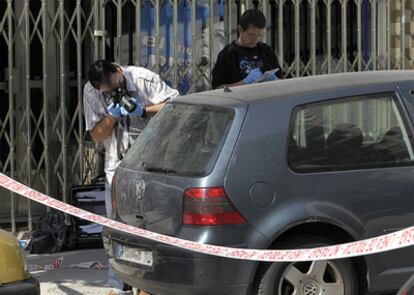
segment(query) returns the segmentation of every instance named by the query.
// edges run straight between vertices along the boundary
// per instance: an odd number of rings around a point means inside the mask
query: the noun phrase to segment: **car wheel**
[[[259,282],[256,294],[261,295],[345,295],[356,295],[358,288],[358,280],[356,272],[351,259],[341,259],[337,260],[318,261],[289,263],[273,263],[268,265],[260,270],[258,277]],[[333,245],[333,242],[323,237],[306,235],[306,237],[302,237],[292,238],[284,243],[279,244],[279,249],[287,249],[310,248],[322,246]]]

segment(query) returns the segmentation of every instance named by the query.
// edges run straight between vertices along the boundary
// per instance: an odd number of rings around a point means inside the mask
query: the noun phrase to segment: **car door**
[[[359,94],[302,105],[295,108],[292,120],[288,152],[288,164],[293,173],[290,178],[303,185],[292,188],[286,195],[306,203],[306,208],[314,215],[333,220],[347,228],[352,229],[361,239],[384,235],[413,225],[414,217],[413,205],[414,201],[414,157],[412,127],[400,94],[395,91],[364,94]],[[385,253],[367,256],[371,284],[377,290],[399,288],[414,270],[414,248],[410,247]]]

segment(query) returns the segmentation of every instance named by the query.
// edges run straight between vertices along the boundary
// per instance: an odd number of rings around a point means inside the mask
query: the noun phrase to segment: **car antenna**
[[[227,86],[225,86],[223,90],[224,90],[225,93],[230,92],[234,92]]]

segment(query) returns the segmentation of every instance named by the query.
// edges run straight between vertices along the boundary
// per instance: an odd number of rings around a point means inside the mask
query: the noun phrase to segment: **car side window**
[[[411,132],[406,128],[407,123],[394,93],[384,93],[374,95],[350,97],[299,106],[294,110],[291,123],[287,155],[290,168],[294,171],[302,173],[347,170],[412,165],[414,158],[412,144],[413,140]]]

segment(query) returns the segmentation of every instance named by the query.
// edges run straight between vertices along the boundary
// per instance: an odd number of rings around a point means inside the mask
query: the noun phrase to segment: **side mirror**
[[[398,295],[414,295],[414,275],[412,275],[408,280],[402,287],[397,294]]]

